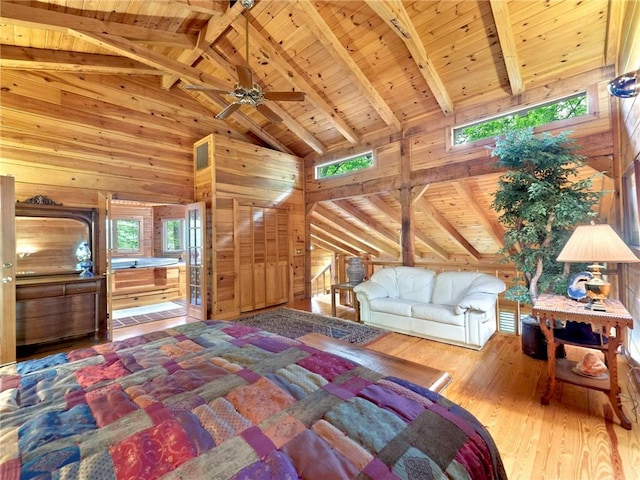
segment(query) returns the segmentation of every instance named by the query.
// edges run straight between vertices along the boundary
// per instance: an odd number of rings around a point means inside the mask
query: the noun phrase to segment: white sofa
[[[437,274],[433,271],[417,267],[402,267],[382,268],[375,272],[370,279],[354,287],[354,291],[360,304],[360,318],[364,323],[402,333],[475,349],[481,349],[497,329],[496,312],[497,295],[506,289],[505,283],[496,277],[484,273],[448,271]]]

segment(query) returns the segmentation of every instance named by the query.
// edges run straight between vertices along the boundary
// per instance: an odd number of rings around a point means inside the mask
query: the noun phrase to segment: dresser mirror
[[[75,207],[67,207],[55,204],[47,204],[31,203],[27,202],[16,202],[16,273],[17,277],[34,276],[79,274],[82,270],[76,257],[76,250],[83,241],[88,243],[95,263],[96,248],[95,227],[97,219],[97,213],[95,209]]]

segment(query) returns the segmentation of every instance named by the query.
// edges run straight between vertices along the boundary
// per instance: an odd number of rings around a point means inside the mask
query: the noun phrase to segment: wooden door
[[[198,202],[187,205],[185,218],[186,224],[187,240],[186,249],[187,253],[186,258],[186,274],[187,280],[186,303],[187,316],[202,320],[207,319],[207,306],[206,251],[205,246],[206,224],[206,206],[205,202]]]
[[[240,312],[246,312],[287,302],[289,297],[289,251],[288,210],[282,209],[251,206],[238,206],[238,221],[236,231],[239,238],[239,252],[238,257],[240,277]]]
[[[109,341],[113,341],[113,305],[112,298],[113,286],[112,282],[115,277],[113,273],[112,262],[115,241],[111,213],[113,195],[109,193],[105,195],[101,193],[99,196],[99,202],[100,206],[99,213],[100,217],[98,230],[105,229],[103,235],[100,236],[105,240],[104,265],[98,265],[98,271],[104,271],[105,277],[106,301],[107,337]]]
[[[0,176],[0,224],[1,228],[0,241],[0,267],[1,271],[0,296],[1,311],[0,324],[0,365],[16,362],[16,293],[15,272],[16,258],[15,229],[15,183],[13,177]]]

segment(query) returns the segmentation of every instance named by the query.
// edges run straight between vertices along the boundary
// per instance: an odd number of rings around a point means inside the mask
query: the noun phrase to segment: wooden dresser
[[[16,346],[22,346],[54,342],[65,339],[86,336],[92,336],[97,339],[106,337],[106,293],[104,276],[80,277],[76,274],[17,278],[16,283]]]

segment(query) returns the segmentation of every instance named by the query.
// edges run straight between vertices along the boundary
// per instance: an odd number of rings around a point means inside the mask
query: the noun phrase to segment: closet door
[[[288,301],[289,284],[288,211],[281,209],[250,206],[238,206],[238,213],[240,300],[240,312],[245,312],[280,304]]]

